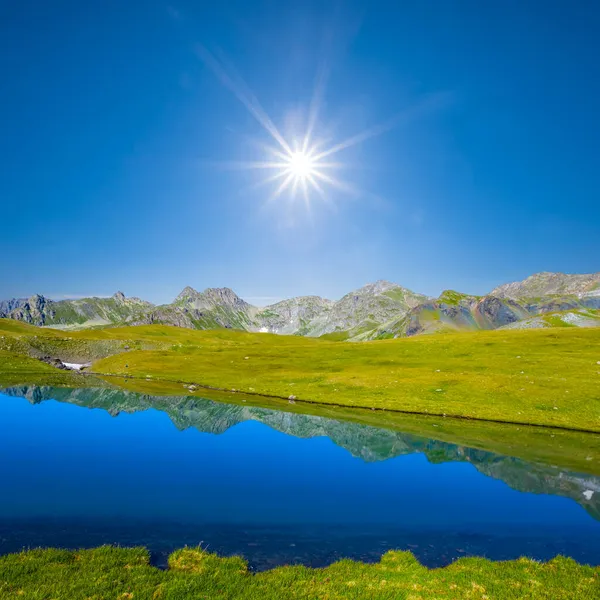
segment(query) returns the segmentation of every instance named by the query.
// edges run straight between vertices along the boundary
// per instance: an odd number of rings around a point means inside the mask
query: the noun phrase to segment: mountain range
[[[316,296],[296,297],[262,308],[249,304],[228,288],[209,288],[201,292],[187,286],[170,304],[157,306],[138,298],[127,298],[121,291],[109,298],[92,298],[54,301],[38,294],[29,298],[0,301],[0,318],[11,318],[35,325],[64,329],[78,329],[98,326],[121,325],[164,324],[195,329],[231,328],[249,331],[297,335],[356,341],[409,336],[440,331],[563,326],[600,326],[600,273],[579,275],[546,272],[533,275],[524,280],[499,286],[486,295],[476,296],[447,289],[435,299],[387,281],[378,281],[351,292],[335,302]]]
[[[19,386],[2,390],[2,394],[27,398],[33,405],[51,399],[84,407],[102,409],[116,417],[121,413],[134,413],[152,408],[158,409],[167,414],[175,426],[181,431],[194,428],[203,433],[222,434],[232,427],[246,421],[257,421],[286,434],[301,438],[327,437],[334,443],[366,462],[377,462],[417,452],[423,453],[431,463],[453,462],[468,462],[485,475],[503,481],[516,490],[540,494],[551,494],[571,498],[584,507],[593,518],[600,521],[600,478],[587,474],[577,473],[555,466],[532,462],[487,451],[423,437],[412,434],[312,415],[291,413],[253,406],[234,405],[188,396],[158,397],[115,389],[84,388],[78,389],[29,386]]]

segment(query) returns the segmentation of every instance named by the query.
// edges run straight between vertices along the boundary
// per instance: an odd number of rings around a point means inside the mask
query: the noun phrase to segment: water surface
[[[292,562],[320,566],[342,557],[376,561],[387,548],[411,549],[427,566],[441,566],[462,555],[479,555],[502,560],[525,555],[545,561],[559,553],[593,564],[600,563],[600,478],[395,431],[318,417],[192,398],[161,399],[162,412],[148,407],[156,404],[150,396],[112,390],[35,388],[12,388],[0,394],[0,554],[37,546],[88,547],[106,543],[148,546],[157,564],[164,564],[169,551],[184,545],[202,545],[223,554],[242,553],[255,569]]]

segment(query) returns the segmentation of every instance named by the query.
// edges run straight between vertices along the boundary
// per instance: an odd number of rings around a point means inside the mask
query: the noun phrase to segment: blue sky
[[[255,304],[293,295],[316,294],[333,298],[382,277],[433,296],[448,287],[478,294],[537,271],[598,272],[597,241],[600,237],[600,120],[596,111],[600,98],[600,10],[594,2],[281,2],[117,2],[59,2],[22,2],[0,7],[1,128],[0,169],[0,298],[41,293],[53,297],[111,294],[118,289],[158,302],[170,301],[183,287],[229,286]],[[266,160],[261,144],[274,144],[271,137],[206,62],[206,51],[217,57],[229,75],[236,70],[280,132],[302,131],[319,72],[327,74],[315,135],[334,144],[383,124],[378,134],[334,155],[345,166],[334,173],[353,193],[327,186],[327,203],[317,192],[310,194],[310,213],[301,199],[286,195],[267,203],[276,185],[256,186],[268,171],[231,169],[231,163]]]

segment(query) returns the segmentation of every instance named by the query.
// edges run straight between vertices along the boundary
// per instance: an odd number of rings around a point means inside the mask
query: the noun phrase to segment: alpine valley
[[[61,329],[79,329],[117,325],[164,324],[193,329],[224,328],[355,341],[403,337],[444,331],[510,328],[577,327],[600,327],[600,273],[577,275],[545,272],[533,275],[522,281],[499,286],[486,295],[478,296],[447,290],[435,299],[386,281],[378,281],[347,294],[336,302],[316,296],[296,297],[262,308],[249,304],[228,288],[210,288],[200,292],[188,286],[169,304],[157,306],[137,298],[127,298],[121,291],[109,298],[93,298],[54,301],[37,294],[29,298],[0,301],[0,318],[9,318],[39,326]]]

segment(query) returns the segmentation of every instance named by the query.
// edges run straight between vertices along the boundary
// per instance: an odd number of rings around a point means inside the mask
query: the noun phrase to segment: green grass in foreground
[[[316,339],[225,330],[195,331],[165,326],[149,326],[106,329],[65,334],[55,331],[46,339],[45,330],[29,327],[2,329],[5,325],[0,319],[0,347],[23,354],[29,346],[48,352],[54,348],[58,356],[81,352],[101,358],[92,365],[95,372],[158,380],[194,383],[220,388],[275,396],[344,406],[394,410],[600,431],[600,329],[575,329],[505,330],[429,336],[359,343],[345,343]]]
[[[62,550],[36,550],[0,557],[0,597],[7,600],[20,599],[89,600],[93,599],[176,600],[225,599],[280,600],[284,598],[341,600],[346,599],[429,600],[435,598],[454,599],[507,600],[521,598],[557,600],[589,600],[600,597],[600,569],[580,565],[570,559],[558,557],[544,564],[527,559],[495,563],[479,558],[462,558],[446,568],[430,570],[420,565],[410,552],[387,552],[379,563],[371,565],[344,560],[323,569],[312,569],[299,566],[279,568],[258,574],[249,574],[245,560],[237,557],[223,558],[195,549],[183,549],[170,556],[168,570],[162,571],[150,566],[148,553],[142,548],[128,549],[102,547],[97,549],[73,552]]]

